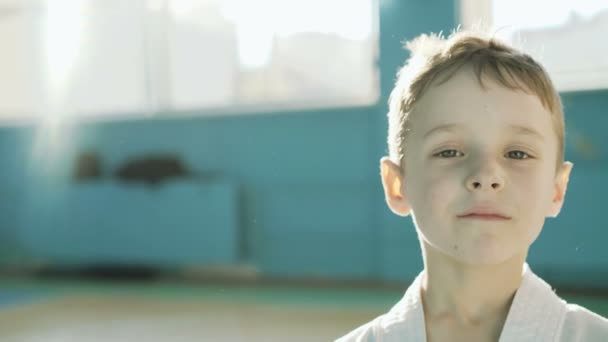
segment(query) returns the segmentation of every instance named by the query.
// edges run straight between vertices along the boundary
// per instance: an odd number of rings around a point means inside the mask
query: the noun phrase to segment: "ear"
[[[403,191],[403,176],[400,167],[389,159],[388,157],[383,157],[380,162],[381,170],[381,177],[385,195],[385,197],[388,207],[396,214],[400,216],[409,216],[411,209],[411,207],[409,202]]]
[[[549,211],[548,216],[553,218],[557,217],[560,212],[564,202],[567,187],[571,170],[572,171],[573,163],[565,161],[562,165],[558,171],[555,178],[554,185],[553,198],[550,207]]]

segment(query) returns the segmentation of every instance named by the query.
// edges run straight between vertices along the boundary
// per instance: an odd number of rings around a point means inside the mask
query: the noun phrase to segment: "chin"
[[[463,243],[457,247],[455,246],[449,246],[450,250],[441,247],[441,252],[448,255],[460,263],[471,265],[484,266],[501,264],[517,255],[517,248],[513,248],[504,242],[491,238],[486,239],[478,240],[477,243]]]
[[[484,266],[499,265],[504,263],[520,255],[519,251],[514,250],[508,250],[504,248],[488,249],[479,249],[464,251],[464,253],[455,257],[461,262],[473,266]]]
[[[433,243],[426,239],[422,239],[422,248],[427,250],[422,252],[425,254],[431,253],[438,254],[455,262],[471,266],[486,266],[502,264],[515,257],[522,255],[523,250],[525,255],[528,249],[521,246],[515,241],[506,241],[498,239],[492,236],[487,236],[484,238],[477,239],[475,244],[471,241],[463,242],[457,245],[449,244],[446,240],[439,243]]]

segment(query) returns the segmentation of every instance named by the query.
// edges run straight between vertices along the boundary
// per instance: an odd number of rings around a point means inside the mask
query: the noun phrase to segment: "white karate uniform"
[[[548,284],[532,272],[526,262],[522,272],[522,282],[514,298],[498,342],[541,342],[545,341],[558,342],[569,342],[580,341],[591,342],[598,341],[608,342],[608,319],[598,315],[580,306],[567,303],[558,296]],[[426,338],[424,314],[420,293],[423,272],[421,272],[407,290],[403,298],[388,312],[365,324],[336,340],[338,342],[402,342],[406,341],[425,342]]]

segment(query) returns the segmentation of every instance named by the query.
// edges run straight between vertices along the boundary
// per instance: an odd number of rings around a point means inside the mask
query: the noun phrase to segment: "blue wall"
[[[238,187],[239,263],[252,263],[264,274],[274,276],[310,276],[396,280],[410,279],[423,268],[418,243],[411,221],[393,215],[386,206],[379,177],[379,159],[386,154],[386,102],[394,81],[395,73],[407,56],[401,42],[424,32],[450,31],[456,24],[455,4],[451,0],[431,1],[381,1],[380,45],[381,99],[371,107],[220,117],[197,117],[195,112],[181,118],[78,124],[65,131],[70,142],[59,154],[52,156],[43,173],[50,176],[55,185],[69,186],[69,176],[75,155],[82,149],[95,148],[101,155],[106,170],[113,169],[126,159],[148,153],[175,152],[194,170],[219,172]],[[575,165],[565,207],[559,219],[549,221],[540,239],[531,250],[530,261],[534,269],[563,284],[568,284],[571,275],[581,273],[581,280],[591,286],[608,281],[607,267],[608,253],[604,247],[608,232],[602,225],[602,205],[593,195],[606,190],[607,153],[600,149],[608,143],[602,129],[608,128],[608,120],[603,108],[608,108],[608,91],[564,94],[569,138],[572,130],[584,138],[568,140],[567,156]],[[18,213],[37,182],[42,169],[28,161],[35,145],[36,127],[0,127],[0,162],[4,169],[0,189],[4,197],[0,205],[0,248],[7,251],[21,246],[20,253],[30,253],[20,240]],[[595,154],[589,146],[599,146]]]

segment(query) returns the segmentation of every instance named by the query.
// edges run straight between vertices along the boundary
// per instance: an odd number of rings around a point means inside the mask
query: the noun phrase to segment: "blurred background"
[[[423,33],[443,31],[447,36],[456,26],[489,25],[497,35],[528,52],[545,64],[563,98],[566,116],[566,158],[574,163],[567,199],[559,219],[548,219],[539,240],[532,246],[528,261],[532,269],[569,300],[608,316],[608,250],[603,197],[608,191],[608,43],[608,5],[605,1],[439,0],[0,0],[0,313],[1,341],[330,341],[388,310],[422,269],[421,254],[412,221],[394,216],[385,204],[379,176],[379,159],[386,154],[387,102],[398,69],[408,56],[401,43]]]

